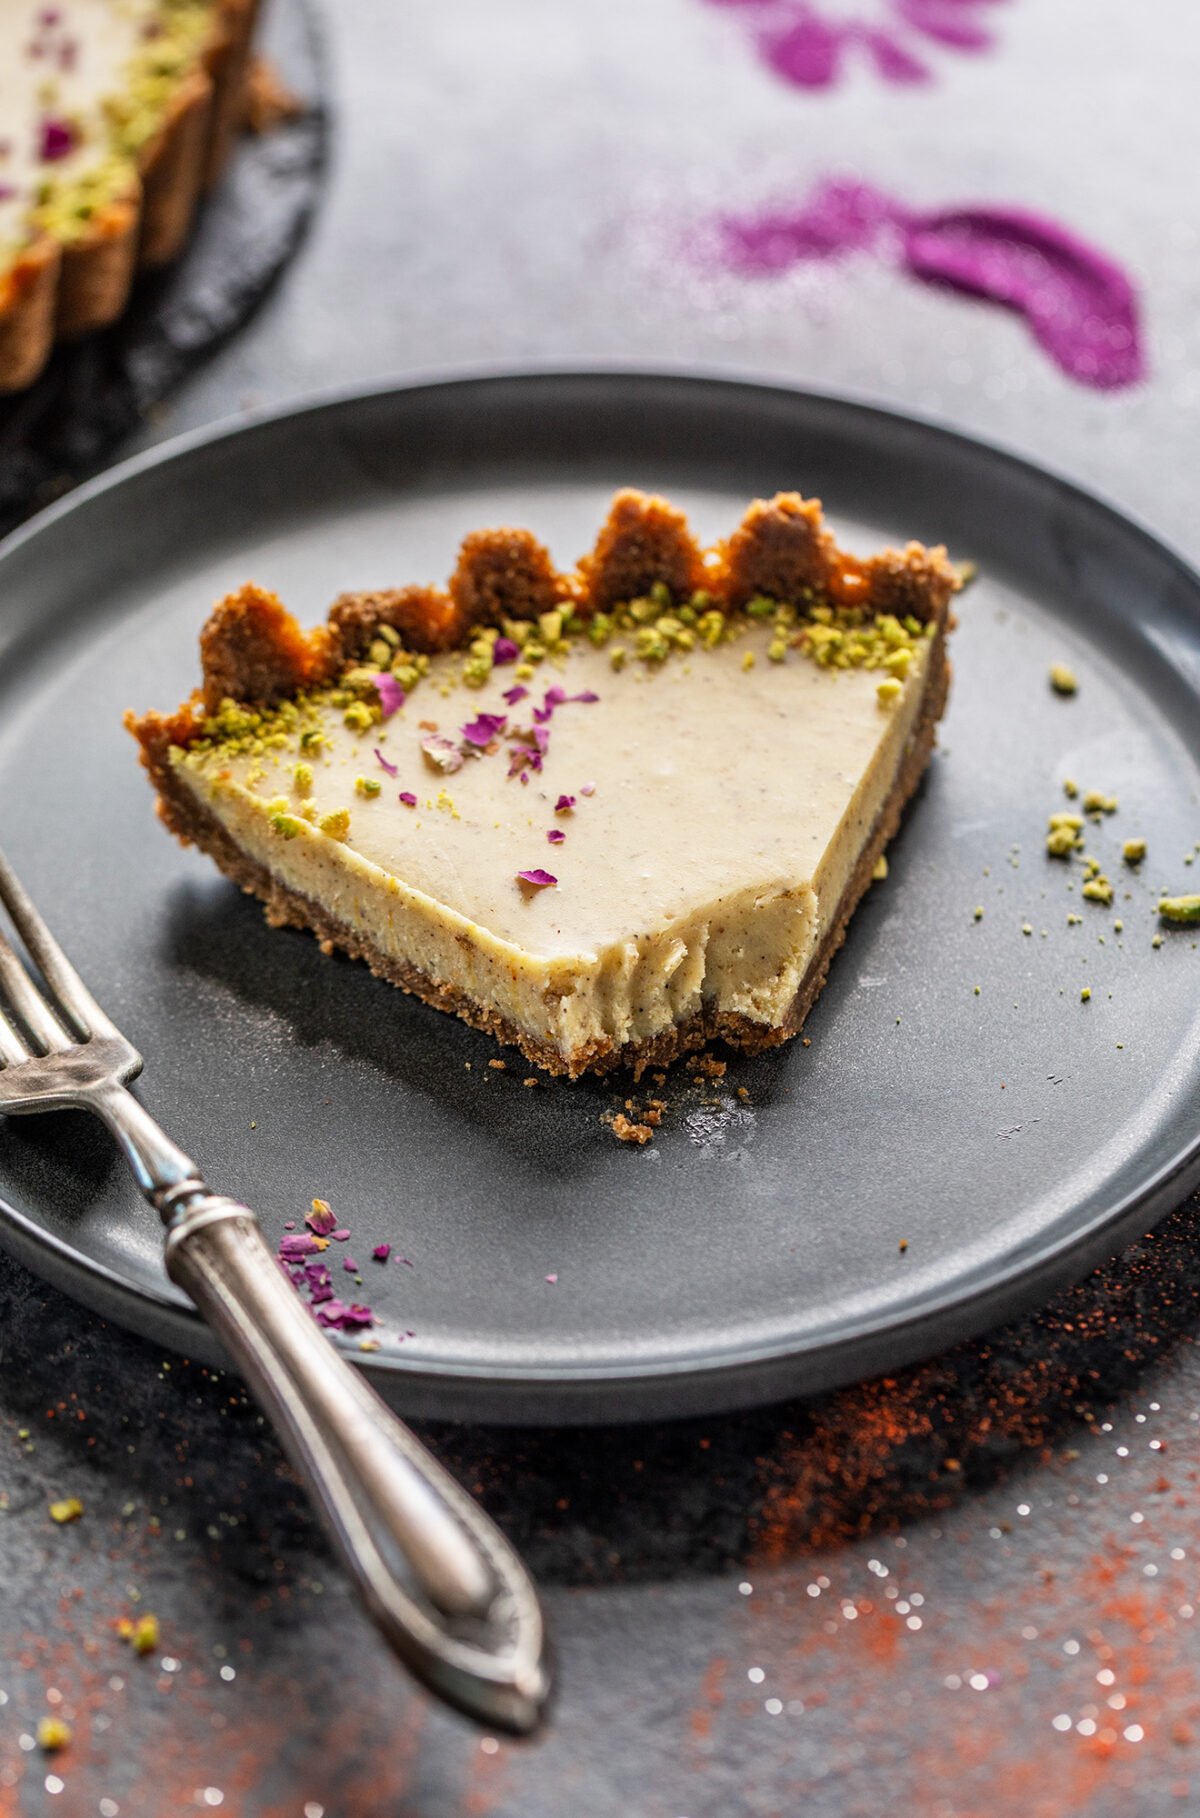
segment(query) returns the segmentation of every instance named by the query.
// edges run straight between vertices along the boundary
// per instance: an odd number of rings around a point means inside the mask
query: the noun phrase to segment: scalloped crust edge
[[[944,621],[961,578],[942,548],[912,543],[862,559],[840,548],[823,519],[821,502],[792,492],[753,502],[732,536],[704,549],[693,538],[685,513],[665,499],[628,488],[617,493],[593,549],[572,570],[557,571],[547,549],[527,530],[508,527],[473,532],[462,543],[457,566],[446,588],[421,585],[343,594],[332,604],[326,622],[306,632],[271,591],[250,582],[217,603],[200,633],[202,685],[171,717],[127,715],[126,723],[145,746],[168,731],[170,742],[185,745],[197,734],[203,710],[216,711],[224,699],[260,706],[330,682],[348,663],[362,657],[380,625],[395,627],[407,648],[430,655],[464,646],[479,626],[535,617],[559,604],[586,619],[618,599],[631,599],[661,584],[679,601],[703,585],[716,609],[738,610],[757,593],[796,603],[807,594],[926,621]]]
[[[259,0],[220,0],[203,65],[182,80],[159,132],[142,152],[136,185],[99,215],[85,236],[65,247],[49,234],[32,243],[0,281],[0,394],[22,391],[39,377],[57,340],[73,340],[112,323],[124,310],[137,268],[168,264],[184,247],[201,193],[217,180],[235,131]]]

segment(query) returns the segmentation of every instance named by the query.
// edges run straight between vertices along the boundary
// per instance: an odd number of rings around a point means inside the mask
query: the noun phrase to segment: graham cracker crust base
[[[326,953],[338,950],[365,962],[373,973],[438,1009],[454,1015],[505,1045],[517,1047],[530,1062],[550,1073],[571,1078],[628,1067],[638,1079],[647,1068],[661,1068],[717,1039],[744,1053],[757,1053],[791,1039],[799,1032],[825,984],[834,957],[844,941],[852,915],[872,881],[875,866],[895,832],[931,758],[950,680],[943,620],[933,640],[921,713],[908,742],[893,786],[875,822],[816,955],[782,1022],[768,1026],[736,1013],[705,1010],[648,1040],[620,1045],[608,1040],[591,1043],[567,1057],[450,985],[387,955],[361,934],[333,918],[318,903],[278,883],[266,868],[240,851],[222,827],[180,784],[163,743],[142,753],[158,796],[157,813],[182,843],[197,845],[241,889],[262,901],[271,926],[290,926],[313,931]]]

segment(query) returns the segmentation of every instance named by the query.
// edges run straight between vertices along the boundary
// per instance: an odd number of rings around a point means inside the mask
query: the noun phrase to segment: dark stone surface
[[[5,1262],[0,1297],[0,1420],[5,1438],[0,1813],[167,1817],[214,1808],[255,1818],[445,1818],[445,1814],[598,1818],[1067,1818],[1162,1818],[1200,1806],[1198,1246],[1195,1202],[1041,1314],[916,1370],[802,1407],[615,1433],[435,1431],[434,1442],[523,1545],[546,1587],[563,1665],[556,1722],[535,1745],[490,1744],[410,1690],[353,1606],[274,1447],[236,1386],[101,1325]],[[294,266],[255,319],[178,397],[172,428],[317,388],[468,359],[685,358],[874,393],[1009,441],[1111,493],[1198,553],[1192,464],[1200,390],[1194,198],[1198,127],[1183,70],[1197,49],[1197,24],[1184,0],[1133,13],[1119,0],[1094,0],[1083,40],[1076,9],[1019,0],[990,10],[998,45],[989,57],[939,59],[935,87],[889,91],[863,73],[818,97],[773,84],[722,11],[688,0],[582,9],[541,0],[405,9],[359,0],[328,11],[340,101],[334,193]],[[1144,282],[1152,373],[1139,390],[1103,398],[1071,387],[1034,352],[1017,323],[865,265],[755,288],[693,275],[669,256],[678,212],[792,190],[847,164],[927,204],[986,196],[1039,204],[1103,243]],[[161,1618],[161,1648],[139,1661],[112,1630],[114,1619],[148,1608]],[[49,1763],[24,1743],[50,1707],[71,1715],[75,1744]],[[49,1522],[49,1499],[76,1494],[87,1511],[72,1527]]]
[[[127,312],[110,330],[57,350],[37,384],[18,396],[0,399],[0,534],[89,474],[192,372],[251,315],[298,246],[318,197],[324,170],[327,132],[324,67],[314,22],[298,0],[279,0],[269,11],[259,42],[292,92],[306,103],[304,114],[261,136],[243,134],[218,189],[204,202],[184,255],[166,271],[141,276]]]

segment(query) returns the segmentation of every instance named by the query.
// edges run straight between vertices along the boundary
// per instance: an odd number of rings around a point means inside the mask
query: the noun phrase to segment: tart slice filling
[[[170,830],[206,851],[281,924],[304,925],[396,984],[520,1047],[532,1061],[561,1074],[661,1064],[716,1037],[753,1051],[797,1033],[930,754],[948,683],[944,638],[956,575],[943,552],[914,545],[860,563],[837,549],[814,503],[789,494],[754,505],[729,542],[701,551],[681,514],[661,500],[620,493],[593,553],[565,575],[527,532],[503,530],[468,537],[449,589],[409,588],[341,597],[324,627],[305,635],[272,595],[250,585],[219,604],[202,633],[204,688],[173,716],[128,716]]]

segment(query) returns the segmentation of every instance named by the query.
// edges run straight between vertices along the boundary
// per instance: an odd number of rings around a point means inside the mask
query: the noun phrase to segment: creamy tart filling
[[[706,1006],[772,1025],[786,1012],[841,900],[856,858],[893,784],[921,703],[927,640],[915,640],[904,680],[881,699],[878,670],[823,668],[799,650],[771,662],[772,628],[750,622],[737,640],[615,673],[608,653],[578,639],[564,660],[521,685],[503,665],[481,690],[441,689],[461,665],[452,657],[435,657],[421,684],[387,720],[360,728],[321,694],[251,738],[236,735],[174,758],[180,780],[247,851],[296,893],[315,899],[390,954],[436,977],[460,973],[469,943],[469,990],[499,1016],[566,1054],[606,1038],[619,1045],[647,1041]]]

